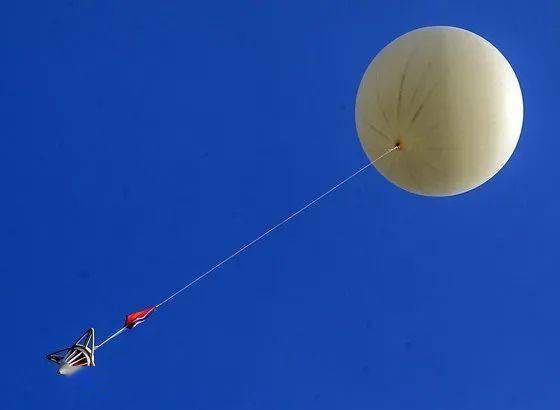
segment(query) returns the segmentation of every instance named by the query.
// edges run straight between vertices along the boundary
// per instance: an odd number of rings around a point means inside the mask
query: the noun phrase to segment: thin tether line
[[[359,169],[349,176],[342,180],[322,194],[316,197],[305,205],[251,241],[247,243],[230,255],[216,264],[206,271],[167,297],[154,307],[159,308],[170,301],[174,298],[223,265],[243,252],[250,247],[269,235],[277,229],[307,209],[312,206],[356,176],[393,151],[399,149],[399,145],[387,150],[382,154]],[[109,336],[100,344],[95,348],[97,349],[108,342],[115,337],[122,333],[126,329],[123,327]]]
[[[126,327],[122,327],[106,338],[103,342],[93,348],[94,351],[101,347],[108,342],[119,335],[120,334],[126,329]]]
[[[199,276],[166,298],[155,307],[158,308],[165,304],[178,295],[221,266],[264,238],[283,225],[325,197],[368,168],[376,162],[398,148],[398,146],[395,146],[356,171],[352,174],[338,183],[322,194],[318,196],[298,210],[293,213],[256,238],[246,244],[229,256],[221,261]]]

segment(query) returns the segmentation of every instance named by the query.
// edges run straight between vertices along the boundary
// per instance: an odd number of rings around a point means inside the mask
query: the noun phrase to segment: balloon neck
[[[395,144],[394,149],[399,150],[401,149],[401,142],[399,141],[398,140]]]

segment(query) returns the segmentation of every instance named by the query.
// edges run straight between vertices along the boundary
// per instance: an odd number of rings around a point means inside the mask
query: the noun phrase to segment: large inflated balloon
[[[380,173],[396,185],[408,191],[424,195],[445,196],[466,192],[486,182],[501,169],[510,157],[519,139],[523,117],[523,105],[520,87],[514,71],[501,53],[490,43],[474,33],[453,27],[429,27],[412,31],[396,39],[382,50],[370,64],[360,84],[356,105],[356,124],[361,143],[371,161],[393,147],[399,147],[374,164]]]

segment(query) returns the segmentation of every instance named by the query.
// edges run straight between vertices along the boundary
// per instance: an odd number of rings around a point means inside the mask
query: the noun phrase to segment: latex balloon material
[[[374,165],[380,173],[397,186],[414,193],[433,196],[447,196],[466,192],[486,182],[502,168],[511,156],[519,139],[523,118],[523,106],[521,90],[513,69],[501,53],[490,43],[474,33],[453,27],[429,27],[412,31],[396,39],[382,50],[372,61],[364,75],[358,91],[355,114],[359,138],[370,160],[378,157],[392,147],[399,147]]]

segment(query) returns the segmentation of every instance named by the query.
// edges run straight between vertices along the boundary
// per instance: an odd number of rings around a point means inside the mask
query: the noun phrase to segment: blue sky
[[[69,1],[6,2],[1,9],[0,78],[2,214],[0,273],[2,278],[4,370],[0,375],[2,409],[353,409],[454,409],[557,409],[560,403],[560,381],[557,222],[560,141],[557,137],[560,7],[556,1],[511,2],[376,1]],[[412,29],[429,25],[456,25],[483,35],[504,53],[518,75],[524,95],[525,119],[520,142],[511,160],[493,180],[470,193],[447,199],[423,198],[398,190],[372,169],[154,314],[150,321],[98,351],[97,366],[70,379],[60,378],[42,356],[74,339],[91,325],[101,338],[120,326],[125,313],[157,302],[367,161],[354,131],[353,104],[361,75],[374,55],[392,39]]]

